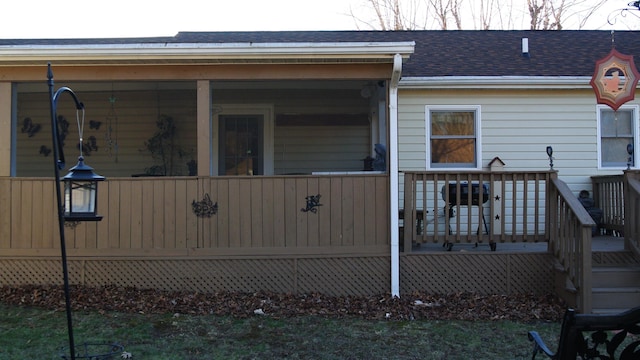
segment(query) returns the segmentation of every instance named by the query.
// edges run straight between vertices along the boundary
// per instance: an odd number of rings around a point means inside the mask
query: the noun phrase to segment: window
[[[427,168],[480,168],[479,160],[481,152],[480,145],[480,106],[426,106],[426,130],[429,143],[427,147]]]
[[[628,145],[631,144],[637,153],[638,145],[638,106],[624,106],[620,108],[615,113],[610,107],[598,105],[598,140],[599,162],[600,168],[626,168],[630,157],[627,151]],[[631,167],[635,167],[635,156],[631,156]]]

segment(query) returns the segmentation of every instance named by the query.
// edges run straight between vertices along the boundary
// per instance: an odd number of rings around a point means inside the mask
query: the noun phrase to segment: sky
[[[350,14],[352,10],[364,19],[374,19],[364,0],[171,0],[65,0],[59,1],[27,0],[5,0],[0,18],[0,38],[8,39],[31,38],[84,38],[173,36],[182,31],[270,31],[293,30],[370,30],[366,24],[358,24]],[[589,29],[618,30],[639,29],[640,19],[634,15],[615,16],[616,22],[613,26],[607,23],[607,15],[620,13],[614,11],[623,7],[631,0],[608,0],[606,4],[585,28]],[[588,3],[597,0],[584,0]]]

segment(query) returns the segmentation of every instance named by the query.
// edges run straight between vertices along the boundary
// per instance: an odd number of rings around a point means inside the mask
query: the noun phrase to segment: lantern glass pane
[[[95,182],[72,182],[65,182],[65,213],[69,214],[80,213],[95,213],[95,191],[96,189]]]

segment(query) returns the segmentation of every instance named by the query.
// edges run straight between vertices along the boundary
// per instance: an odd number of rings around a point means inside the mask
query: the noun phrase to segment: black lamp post
[[[549,159],[550,170],[553,170],[553,150],[551,146],[547,146],[546,148],[546,152]]]
[[[73,332],[68,273],[66,254],[66,246],[64,232],[64,221],[99,221],[103,218],[96,214],[97,206],[97,182],[106,178],[95,174],[92,168],[84,164],[84,160],[81,153],[77,163],[64,178],[64,203],[62,196],[60,182],[60,172],[65,166],[64,154],[58,132],[57,113],[57,102],[60,95],[67,92],[74,100],[77,111],[84,110],[84,105],[78,99],[74,92],[69,87],[62,87],[54,92],[54,85],[53,74],[49,63],[47,74],[48,81],[51,115],[55,184],[58,213],[58,217],[64,286],[69,342],[70,359],[76,360]],[[82,151],[82,139],[83,125],[78,120],[78,126],[80,134],[80,151]]]

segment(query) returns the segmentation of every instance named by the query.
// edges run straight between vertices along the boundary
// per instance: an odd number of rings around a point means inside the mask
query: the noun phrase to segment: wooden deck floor
[[[496,252],[547,252],[548,242],[520,242],[518,243],[498,243],[496,246]],[[599,252],[620,251],[624,250],[624,238],[605,235],[600,236],[596,236],[592,238],[592,250]],[[472,243],[454,243],[451,252],[492,252],[488,243],[482,243],[477,245]],[[440,243],[424,243],[412,248],[412,252],[446,252],[447,248]]]

